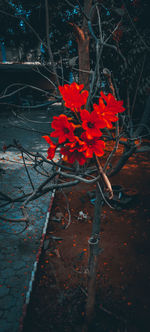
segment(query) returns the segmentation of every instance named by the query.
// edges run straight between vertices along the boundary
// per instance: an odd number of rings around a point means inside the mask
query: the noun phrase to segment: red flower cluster
[[[70,163],[74,163],[77,160],[81,166],[82,165],[87,161],[85,160],[87,159],[84,153],[85,149],[85,146],[84,141],[81,140],[76,136],[75,135],[74,142],[70,143],[66,143],[61,149],[60,151],[63,156],[64,156],[64,160]]]
[[[94,154],[99,157],[103,155],[104,153],[105,144],[103,140],[100,139],[102,135],[101,129],[107,127],[108,129],[112,128],[112,122],[118,121],[116,114],[120,113],[124,111],[123,102],[121,101],[117,101],[112,94],[105,95],[102,91],[99,100],[99,104],[93,104],[93,110],[91,113],[85,109],[81,109],[82,106],[85,106],[88,96],[88,91],[83,90],[84,85],[79,85],[75,82],[70,85],[59,86],[59,90],[65,102],[65,106],[71,109],[74,113],[74,118],[69,118],[63,114],[53,117],[52,127],[54,130],[50,136],[58,138],[58,143],[55,145],[49,136],[42,136],[47,142],[50,146],[48,150],[48,159],[53,159],[58,146],[61,146],[60,152],[63,156],[63,159],[70,163],[75,163],[73,162],[78,161],[80,165],[84,164],[88,158],[92,158]]]
[[[51,159],[50,160],[54,158],[56,149],[57,147],[58,146],[54,144],[52,140],[51,140],[49,136],[43,136],[43,137],[47,142],[50,146],[50,147],[47,151],[47,155],[48,153],[47,158],[47,159]]]
[[[104,127],[107,127],[108,129],[112,128],[112,122],[114,122],[118,121],[118,117],[115,115],[122,112],[126,109],[121,105],[123,105],[123,101],[117,101],[111,93],[110,93],[106,96],[101,90],[101,96],[99,99],[99,105],[95,104],[93,104],[93,107],[95,111],[99,114],[100,118],[102,118],[105,123]]]
[[[74,124],[69,122],[67,116],[63,114],[62,113],[59,117],[55,116],[53,117],[52,128],[56,131],[51,133],[51,137],[58,137],[59,140],[58,141],[60,144],[65,142],[68,139],[70,141],[74,140],[74,134],[73,132],[75,128],[75,126]]]
[[[79,111],[81,107],[82,106],[86,104],[87,100],[89,94],[87,90],[83,90],[84,86],[83,84],[79,85],[77,83],[73,82],[71,85],[67,84],[66,84],[63,86],[59,86],[59,90],[65,102],[65,106],[73,111]],[[82,90],[84,91],[81,91]]]

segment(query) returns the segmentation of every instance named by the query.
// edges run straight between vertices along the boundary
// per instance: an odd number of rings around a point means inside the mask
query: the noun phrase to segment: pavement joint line
[[[28,290],[26,294],[25,302],[23,306],[22,316],[20,319],[20,321],[19,332],[22,332],[23,328],[24,319],[25,319],[27,313],[27,309],[30,301],[32,289],[33,287],[33,282],[34,282],[37,269],[39,261],[40,256],[42,251],[42,249],[44,242],[46,233],[49,220],[49,219],[51,212],[55,195],[56,191],[56,189],[53,189],[53,193],[52,191],[50,202],[46,216],[46,220],[44,225],[42,234],[40,244],[36,258],[36,259],[33,265],[33,269],[31,273],[31,278],[29,284]],[[55,178],[57,179],[59,176],[59,175]],[[59,169],[60,171],[60,168]]]

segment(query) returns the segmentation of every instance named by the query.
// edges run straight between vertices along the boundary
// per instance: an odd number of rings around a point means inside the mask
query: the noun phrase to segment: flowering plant
[[[114,96],[110,93],[106,95],[101,91],[98,105],[94,102],[93,106],[93,110],[90,112],[85,108],[89,94],[87,90],[83,90],[84,86],[83,84],[79,85],[74,82],[71,84],[66,84],[63,86],[59,86],[59,90],[65,103],[65,106],[71,110],[73,116],[69,117],[63,114],[54,117],[51,125],[54,130],[49,136],[42,136],[50,146],[47,152],[47,159],[54,159],[56,149],[59,147],[64,160],[71,164],[77,160],[81,166],[90,158],[92,158],[94,153],[97,157],[101,157],[104,153],[105,143],[102,139],[102,133],[101,129],[105,128],[112,129],[112,122],[118,121],[117,114],[122,112],[125,110],[123,106],[123,101],[117,101]],[[58,143],[53,142],[50,137],[58,138]]]

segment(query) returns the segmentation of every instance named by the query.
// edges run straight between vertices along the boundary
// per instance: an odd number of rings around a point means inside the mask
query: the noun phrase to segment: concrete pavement
[[[47,211],[51,200],[51,194],[48,194],[32,202],[28,206],[28,211],[30,219],[30,224],[27,230],[23,231],[25,223],[11,223],[7,221],[0,220],[0,302],[0,332],[19,332],[24,305],[29,301],[30,294],[42,243],[43,245],[44,235],[48,219]],[[8,151],[4,154],[2,151],[2,145],[11,143],[13,138],[18,139],[23,146],[31,151],[38,151],[46,154],[47,144],[41,137],[43,133],[48,134],[50,131],[50,124],[53,115],[58,115],[60,112],[60,105],[55,105],[50,109],[45,111],[41,109],[31,112],[24,111],[17,118],[9,111],[6,115],[3,111],[0,114],[0,166],[1,170],[0,175],[0,191],[12,197],[15,197],[23,193],[27,193],[31,191],[31,185],[28,180],[26,172],[24,168],[22,159],[20,154],[12,150]],[[12,203],[1,208],[0,214],[7,217],[16,219],[22,217],[20,209],[21,203]],[[27,160],[28,169],[33,182],[36,188],[40,184],[44,177],[34,171],[31,160]],[[1,194],[0,204],[2,205],[5,201]],[[48,170],[50,173],[50,167],[48,166]],[[40,121],[44,122],[41,125]]]

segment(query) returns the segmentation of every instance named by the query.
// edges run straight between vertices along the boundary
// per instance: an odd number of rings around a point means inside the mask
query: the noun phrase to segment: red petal
[[[85,109],[84,109],[80,111],[81,120],[84,121],[90,121],[90,113]]]
[[[47,136],[42,136],[46,141],[47,143],[54,147],[56,147],[56,146],[50,138],[50,137],[46,135]]]
[[[50,147],[47,152],[48,154],[47,159],[53,159],[55,155],[56,148],[52,148]]]

